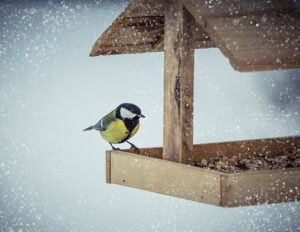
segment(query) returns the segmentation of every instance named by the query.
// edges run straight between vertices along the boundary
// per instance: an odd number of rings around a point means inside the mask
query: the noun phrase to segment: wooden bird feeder
[[[193,145],[193,111],[194,49],[218,47],[229,60],[234,69],[242,71],[273,70],[277,69],[300,68],[300,14],[295,9],[292,3],[285,0],[225,0],[221,1],[187,0],[133,0],[94,44],[90,56],[123,54],[164,51],[164,129],[163,148],[153,148],[141,149],[140,154],[136,154],[131,151],[106,151],[106,177],[107,183],[113,183],[187,199],[227,207],[296,201],[300,201],[300,168],[289,168],[264,171],[244,171],[233,173],[228,173],[191,166],[192,161],[199,161],[220,155],[245,157],[250,156],[255,157],[261,154],[266,154],[270,157],[275,157],[284,152],[300,147],[300,136],[292,137]]]

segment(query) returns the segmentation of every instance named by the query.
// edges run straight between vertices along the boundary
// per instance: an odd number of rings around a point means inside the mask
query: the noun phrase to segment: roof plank
[[[127,54],[151,52],[163,51],[164,23],[164,16],[154,16],[132,17],[127,17],[125,10],[102,35],[95,43],[89,56],[91,56],[121,54]],[[195,39],[195,49],[202,48],[215,47],[215,44],[211,41],[206,32],[202,29],[200,25],[197,25],[194,33]]]
[[[205,48],[218,47],[222,52],[230,61],[231,65],[237,70],[242,71],[250,71],[280,69],[295,68],[300,68],[300,19],[299,12],[295,12],[295,7],[290,1],[284,0],[217,0],[213,1],[197,0],[182,0],[185,7],[193,16],[197,23],[194,33],[194,49]],[[121,54],[128,54],[163,51],[164,49],[164,8],[162,0],[133,0],[105,32],[101,36],[95,43],[89,56]]]
[[[208,23],[214,28],[216,33],[223,41],[233,57],[231,63],[236,70],[243,71],[253,71],[262,70],[283,69],[300,67],[300,13],[294,14],[265,14],[261,16],[253,16],[231,18],[233,17],[219,19],[215,18],[208,19]]]
[[[194,17],[200,18],[204,17],[206,19],[212,17],[222,18],[225,17],[233,17],[249,15],[261,14],[265,12],[269,12],[273,11],[281,13],[293,11],[295,7],[294,6],[291,1],[287,0],[221,0],[182,0],[185,6],[190,10],[191,10],[189,6],[193,6]]]
[[[215,44],[230,61],[231,65],[238,71],[251,71],[296,68],[300,68],[300,18],[299,13],[293,11],[293,5],[289,4],[283,5],[288,1],[260,1],[252,0],[248,1],[236,0],[230,0],[222,1],[222,4],[217,4],[216,1],[211,1],[212,7],[208,4],[204,4],[203,1],[191,0],[182,0],[185,6],[192,14]]]
[[[130,3],[126,8],[125,11],[126,16],[129,17],[134,17],[153,16],[164,16],[164,8],[163,1],[161,0],[135,0],[131,2]]]

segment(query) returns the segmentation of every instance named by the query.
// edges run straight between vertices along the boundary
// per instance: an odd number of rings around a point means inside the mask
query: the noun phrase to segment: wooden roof
[[[182,0],[184,6],[193,16],[197,23],[194,33],[195,49],[204,48],[218,47],[225,56],[229,58],[231,64],[236,70],[243,71],[268,70],[277,69],[300,68],[300,13],[295,8],[293,4],[287,0]],[[94,44],[90,56],[137,53],[163,51],[164,45],[164,8],[163,1],[159,0],[133,0]]]

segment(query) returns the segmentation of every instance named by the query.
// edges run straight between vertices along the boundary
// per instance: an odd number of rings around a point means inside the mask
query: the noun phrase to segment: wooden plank
[[[198,23],[195,23],[194,36],[194,49],[212,48],[217,46],[212,42],[212,41],[207,34]],[[160,36],[160,40],[155,43],[155,46],[152,46],[154,52],[155,51],[163,51],[164,49],[164,32],[163,30]]]
[[[252,71],[297,68],[300,68],[300,16],[299,12],[294,12],[294,6],[290,1],[274,0],[270,1],[264,0],[251,0],[247,1],[241,0],[209,1],[199,0],[182,0],[183,4],[194,17],[199,25],[200,30],[195,30],[194,48],[203,48],[218,47],[226,57],[228,57],[232,66],[239,71]],[[163,25],[164,9],[162,2],[158,0],[153,1],[143,0],[133,0],[126,8],[107,30],[106,30],[93,46],[90,56],[122,54],[132,54],[137,53],[162,51],[164,47],[163,39],[164,35]]]
[[[285,12],[294,10],[294,6],[291,1],[287,0],[246,0],[228,0],[218,1],[196,0],[188,0],[193,4],[197,4],[195,5],[202,10],[203,16],[208,17],[215,17],[238,16],[252,14],[258,12],[260,13],[263,12],[275,11],[280,12]],[[164,16],[164,8],[163,1],[159,0],[133,0],[126,8],[124,12],[127,17],[155,16]]]
[[[105,43],[105,41],[108,41],[111,35],[117,30],[121,19],[125,16],[124,12],[122,12],[114,21],[111,26],[106,29],[102,34],[101,36],[93,45],[90,53],[89,56],[95,56],[99,55],[99,49],[101,52],[101,48],[100,48],[102,43]]]
[[[201,18],[204,20],[210,18],[214,18],[235,17],[253,15],[260,15],[266,12],[274,11],[279,13],[290,12],[296,9],[294,5],[293,5],[292,1],[286,0],[234,0],[210,1],[204,0],[182,0],[183,3],[189,11],[193,7],[192,13],[195,18]]]
[[[182,3],[178,0],[169,0],[166,8],[168,11],[165,16],[165,28],[164,45],[165,49],[164,64],[164,130],[163,153],[163,159],[186,163],[188,162],[188,156],[192,153],[193,143],[193,96],[194,62],[193,29],[194,21],[191,15],[183,8]]]
[[[300,201],[300,168],[278,169],[263,171],[248,171],[236,173],[224,173],[208,169],[204,169],[166,160],[162,160],[162,148],[142,148],[139,155],[122,151],[108,151],[106,155],[106,173],[108,182],[164,194],[195,201],[227,207],[231,207],[283,202]],[[300,146],[300,136],[295,137],[290,137],[241,141],[194,145],[194,153],[200,152],[202,157],[209,157],[219,154],[229,155],[238,153],[242,156],[251,155],[259,155],[259,153],[264,153],[271,157],[281,153]]]
[[[134,0],[130,2],[130,3],[126,8],[124,12],[127,17],[133,17],[152,16],[163,16],[164,14],[164,6],[163,1],[159,0],[150,0],[152,1],[146,0]]]
[[[105,32],[101,36],[94,45],[92,49],[91,56],[113,54],[137,53],[146,51],[151,49],[151,44],[157,35],[163,31],[163,24],[164,22],[163,17],[151,17],[129,18],[125,17],[123,12]]]
[[[195,0],[187,0],[189,1],[197,6],[197,8],[201,8],[202,13],[204,17],[220,17],[237,16],[274,11],[281,12],[286,12],[293,11],[295,7],[292,3],[292,1],[286,0],[246,0],[229,0],[217,1]],[[124,12],[127,17],[155,16],[164,16],[164,8],[163,1],[159,0],[133,0],[126,8]]]
[[[106,151],[106,183],[111,183],[111,151]]]
[[[141,0],[132,0],[125,9],[114,21],[111,26],[106,29],[102,34],[99,39],[95,42],[90,52],[90,56],[108,55],[123,54],[129,54],[147,52],[152,51],[151,47],[149,43],[139,43],[140,34],[142,30],[138,32],[132,31],[128,33],[124,29],[124,21],[135,21],[136,19],[141,20],[154,17],[155,18],[159,17],[159,16],[163,17],[160,8],[160,4],[158,0],[153,1]],[[152,36],[152,33],[148,33],[146,36],[144,33],[141,39],[147,40],[147,38]],[[130,42],[125,43],[128,37],[130,35]],[[153,22],[149,25],[155,25],[155,22]],[[144,30],[148,31],[146,27]]]
[[[246,140],[242,141],[226,142],[217,143],[203,144],[194,145],[193,154],[193,161],[199,162],[203,159],[208,159],[214,157],[221,156],[225,156],[229,157],[236,156],[243,158],[251,156],[266,155],[271,158],[279,155],[285,152],[291,151],[296,148],[300,148],[300,135],[295,137],[286,137],[266,139]]]
[[[296,68],[300,68],[300,18],[299,13],[293,13],[293,5],[288,1],[246,1],[234,0],[218,2],[212,1],[208,4],[202,1],[192,0],[183,0],[183,4],[191,13],[208,34],[211,39],[222,52],[224,56],[228,57],[232,66],[239,71],[251,71]]]
[[[222,174],[222,197],[221,206],[230,207],[264,204],[298,201],[300,200],[300,167],[295,169],[277,170],[266,171],[246,172],[231,174]]]
[[[240,71],[247,71],[268,70],[294,68],[300,68],[300,13],[290,14],[279,14],[275,12],[258,16],[254,15],[250,15],[247,17],[212,18],[211,18],[206,21],[211,27],[215,28],[215,32],[222,40],[234,58],[231,63],[234,68]]]
[[[137,151],[130,149],[123,150],[121,151],[133,153],[134,154],[141,155],[149,157],[161,159],[163,158],[162,155],[163,151],[162,147],[156,147],[152,148],[140,148],[138,153]]]
[[[201,144],[197,144],[193,146],[192,161],[201,162],[202,159],[209,159],[213,157],[220,156],[228,156],[226,157],[238,156],[242,158],[260,155],[266,155],[271,158],[282,154],[282,153],[291,151],[296,148],[300,148],[300,136],[292,136],[290,137],[268,138],[263,139],[259,139],[236,141],[221,142],[215,143]],[[157,147],[153,148],[141,148],[139,154],[145,156],[162,159],[162,147]],[[126,152],[137,154],[134,150],[123,150]]]
[[[93,47],[90,56],[104,55],[127,54],[163,51],[164,49],[163,39],[164,35],[164,16],[149,16],[129,18],[121,14],[108,29],[101,36],[96,42]],[[207,34],[201,27],[200,25],[197,25],[195,29],[195,41],[194,48],[204,48],[215,47],[214,43],[210,39]]]
[[[210,38],[218,48],[222,51],[223,55],[227,57],[231,62],[237,63],[231,52],[226,46],[226,45],[220,36],[216,33],[215,29],[212,25],[208,24],[206,18],[207,14],[210,15],[207,13],[212,11],[211,7],[203,2],[204,1],[190,0],[182,0],[182,2],[185,7],[191,14],[195,19],[198,24],[205,30]],[[224,10],[225,8],[221,7],[222,10],[223,8],[223,11],[220,11],[219,14],[222,15]]]
[[[137,155],[130,153],[118,151],[111,151],[111,183],[113,183],[145,190],[177,197],[209,204],[220,205],[220,180],[221,178],[220,173],[187,165],[185,165],[174,162]]]

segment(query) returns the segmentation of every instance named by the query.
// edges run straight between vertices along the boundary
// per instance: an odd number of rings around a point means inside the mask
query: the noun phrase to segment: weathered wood
[[[300,68],[300,14],[292,12],[294,6],[288,1],[258,1],[254,0],[248,1],[235,0],[227,1],[223,1],[220,5],[216,0],[206,5],[203,1],[191,0],[182,0],[184,5],[208,34],[211,39],[222,52],[225,56],[229,58],[231,64],[236,70],[243,71],[272,70],[277,69]]]
[[[295,8],[291,1],[287,0],[246,0],[233,0],[217,1],[195,0],[187,0],[192,4],[196,4],[197,8],[201,8],[201,15],[207,17],[215,17],[242,16],[252,14],[257,12],[260,13],[274,11],[282,13],[291,11]],[[132,0],[126,8],[125,11],[127,17],[155,16],[164,16],[164,6],[163,1],[159,0]]]
[[[292,136],[290,137],[269,138],[263,139],[244,140],[238,141],[233,141],[213,143],[199,144],[193,145],[193,151],[191,157],[191,161],[199,162],[203,159],[208,159],[219,156],[226,156],[229,158],[233,156],[237,156],[241,158],[251,157],[259,155],[266,155],[270,158],[280,155],[286,152],[290,152],[296,148],[300,148],[300,136]],[[153,148],[141,148],[139,154],[145,156],[162,159],[162,154],[163,150],[162,147],[157,147]],[[124,150],[124,151],[133,153],[138,154],[138,153],[132,150]]]
[[[221,206],[230,207],[265,204],[299,201],[300,199],[300,168],[293,168],[293,169],[262,171],[256,171],[228,174],[222,173],[221,189],[222,195]]]
[[[162,0],[150,0],[152,1],[146,0],[134,0],[129,3],[125,10],[127,18],[128,17],[133,17],[152,16],[163,16],[164,14],[164,5]]]
[[[215,143],[203,144],[194,145],[192,160],[200,163],[202,159],[209,159],[213,157],[222,156],[226,156],[229,158],[233,156],[237,156],[241,158],[249,157],[254,157],[260,155],[266,155],[271,158],[293,150],[296,148],[300,148],[300,136],[295,137],[287,137],[264,139],[246,140],[242,141],[226,142]]]
[[[140,148],[138,152],[134,150],[130,149],[122,150],[122,151],[145,156],[149,157],[154,158],[162,159],[163,157],[162,158],[163,148],[161,147],[155,147],[153,148]]]
[[[165,49],[164,62],[164,130],[163,153],[163,159],[186,163],[188,162],[188,156],[192,153],[193,143],[193,98],[194,58],[193,33],[194,21],[191,15],[183,8],[182,3],[178,0],[169,0],[166,5],[164,45]]]
[[[244,206],[262,204],[288,202],[300,200],[300,168],[282,170],[260,171],[253,171],[229,174],[195,167],[174,162],[118,151],[112,151],[111,156],[111,183],[127,186],[186,199],[219,206],[228,207]]]
[[[224,56],[226,56],[230,61],[235,63],[237,62],[233,56],[231,52],[226,46],[226,45],[220,36],[216,33],[216,29],[212,26],[207,24],[207,20],[206,15],[211,11],[215,12],[215,9],[212,10],[209,6],[209,4],[205,4],[203,1],[191,0],[182,0],[183,5],[185,6],[188,11],[192,14],[196,21],[208,34],[211,39],[222,52]],[[223,7],[223,3],[222,1],[220,13],[219,11],[218,14],[224,14],[225,7]]]
[[[252,15],[245,17],[212,18],[207,20],[207,24],[212,27],[216,28],[215,32],[222,40],[232,55],[234,59],[230,60],[231,63],[234,68],[240,71],[247,71],[268,70],[279,69],[296,68],[300,67],[300,14],[278,14],[274,12],[258,16]]]
[[[225,173],[164,160],[162,160],[162,148],[145,148],[140,150],[140,155],[133,154],[134,151],[127,152],[123,151],[113,151],[107,153],[107,178],[108,182],[150,191],[200,202],[226,207],[231,207],[283,202],[300,201],[300,168],[277,169],[265,171],[245,171],[237,173]],[[195,159],[208,158],[220,155],[237,155],[244,157],[251,155],[267,154],[269,157],[273,157],[285,151],[290,151],[296,148],[300,148],[300,136],[295,137],[291,137],[254,140],[195,145],[193,150]]]
[[[195,0],[182,0],[183,3],[188,10],[193,14],[195,18],[200,18],[204,19],[213,18],[236,17],[243,16],[255,15],[259,15],[263,14],[267,12],[276,12],[280,13],[291,12],[295,10],[295,6],[292,3],[292,1],[286,0],[246,0],[248,1],[242,0],[233,0],[217,1]]]
[[[278,0],[266,1],[268,0],[237,0],[215,1],[193,0],[182,0],[183,4],[194,17],[198,25],[194,31],[194,49],[203,48],[218,47],[229,60],[234,69],[241,71],[251,71],[296,68],[300,68],[300,16],[299,12],[295,11],[295,7],[290,1]],[[122,13],[95,43],[90,54],[92,56],[103,55],[128,54],[163,51],[164,47],[163,39],[164,35],[164,12],[163,1],[156,0],[152,1],[142,0],[133,0]]]
[[[124,16],[124,14],[119,16],[109,28],[102,35],[96,42],[93,47],[89,56],[122,54],[130,54],[148,52],[156,52],[164,50],[163,38],[164,36],[164,16],[149,16],[129,18]],[[215,44],[211,41],[206,32],[202,29],[200,25],[197,25],[194,33],[195,37],[195,41],[194,48],[204,48],[215,47]]]
[[[111,151],[111,183],[113,183],[136,188],[182,198],[216,205],[220,205],[221,200],[220,197],[220,182],[221,176],[219,172],[202,169],[169,161],[142,156],[120,151]]]
[[[111,183],[111,151],[106,151],[106,183]]]

